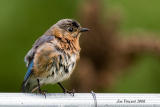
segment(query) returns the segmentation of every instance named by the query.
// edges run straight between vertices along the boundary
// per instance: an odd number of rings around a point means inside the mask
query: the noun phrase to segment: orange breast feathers
[[[69,50],[74,52],[79,53],[81,49],[79,43],[79,36],[75,37],[71,36],[75,34],[70,35],[72,34],[71,33],[62,31],[61,29],[56,28],[52,30],[52,35],[53,35],[61,40],[59,40],[60,44],[59,47],[61,47],[63,49]],[[76,31],[75,33],[77,33]]]

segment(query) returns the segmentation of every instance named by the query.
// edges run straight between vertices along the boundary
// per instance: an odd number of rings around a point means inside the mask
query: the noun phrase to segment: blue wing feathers
[[[33,60],[32,60],[29,65],[27,72],[24,78],[24,81],[26,81],[29,77],[32,72],[33,62]]]

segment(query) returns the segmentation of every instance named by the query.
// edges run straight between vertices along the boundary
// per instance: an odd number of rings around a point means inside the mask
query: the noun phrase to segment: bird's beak
[[[80,32],[85,32],[90,30],[87,28],[82,28],[81,27]]]

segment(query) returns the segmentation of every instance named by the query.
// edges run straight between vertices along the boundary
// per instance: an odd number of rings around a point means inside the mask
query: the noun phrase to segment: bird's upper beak
[[[85,32],[90,30],[87,28],[82,28],[81,27],[80,32]]]

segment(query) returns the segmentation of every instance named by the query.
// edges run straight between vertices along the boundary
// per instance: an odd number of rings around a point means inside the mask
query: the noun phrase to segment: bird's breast
[[[50,83],[51,84],[55,84],[55,83],[63,81],[69,78],[73,71],[76,65],[76,62],[77,58],[76,54],[69,55],[64,53],[60,53],[59,57],[58,58],[59,62],[58,60],[59,63],[58,64],[56,63],[53,64],[49,72],[50,72],[50,74],[46,79],[42,79],[45,81],[42,81],[46,84]]]
[[[67,73],[65,74],[70,73],[71,73],[74,68],[76,63],[76,59],[77,59],[75,54],[68,55],[66,54],[61,54],[59,58],[60,63],[59,61],[60,65],[60,71],[62,68],[62,72]]]

